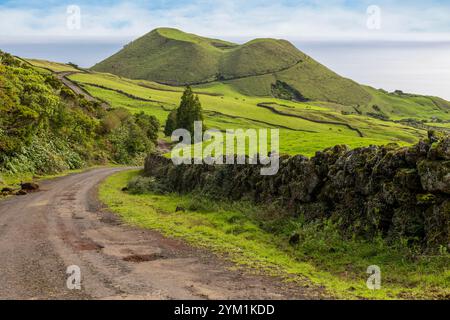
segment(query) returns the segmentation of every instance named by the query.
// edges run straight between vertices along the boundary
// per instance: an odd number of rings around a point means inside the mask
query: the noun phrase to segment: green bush
[[[127,186],[128,190],[131,194],[143,194],[151,192],[154,193],[158,194],[162,194],[166,192],[166,191],[161,184],[157,182],[155,178],[151,178],[139,176],[137,176],[130,181]]]
[[[37,136],[32,139],[32,143],[30,145],[22,147],[22,150],[11,156],[1,154],[0,161],[3,165],[2,170],[6,172],[15,173],[31,172],[39,174],[50,173],[56,173],[64,170],[81,168],[86,164],[79,154],[72,149],[66,142],[55,136]]]

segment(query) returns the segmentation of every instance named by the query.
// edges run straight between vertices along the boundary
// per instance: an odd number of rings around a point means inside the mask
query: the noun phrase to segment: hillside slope
[[[288,41],[271,39],[257,39],[241,45],[214,39],[205,38],[174,29],[162,28],[157,29],[130,43],[119,52],[94,66],[93,71],[105,72],[133,79],[148,80],[171,85],[203,84],[217,81],[229,83],[242,93],[255,96],[273,96],[299,100],[317,100],[334,102],[347,105],[367,104],[372,96],[362,87],[353,81],[341,77],[300,51]]]
[[[92,164],[117,163],[135,163],[153,149],[159,127],[156,118],[142,114],[133,115],[124,109],[108,110],[96,98],[89,99],[72,91],[59,77],[43,67],[36,67],[25,61],[0,51],[0,175],[24,173],[41,174],[56,173],[69,169],[78,169]]]

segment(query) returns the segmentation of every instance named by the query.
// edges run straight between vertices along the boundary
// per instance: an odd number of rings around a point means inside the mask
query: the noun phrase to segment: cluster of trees
[[[113,161],[120,163],[133,163],[133,160],[140,161],[150,152],[153,150],[157,142],[159,128],[160,126],[159,121],[153,116],[148,115],[143,112],[133,115],[128,110],[121,108],[110,110],[102,119],[100,129],[101,133],[106,136],[110,153]]]
[[[200,101],[197,94],[196,96],[191,89],[192,88],[188,86],[184,92],[181,101],[179,108],[174,110],[170,113],[166,122],[164,132],[166,136],[171,136],[174,131],[182,128],[187,130],[191,133],[191,137],[195,136],[194,135],[194,122],[204,120]]]
[[[78,168],[89,163],[103,163],[109,161],[126,164],[141,161],[146,154],[152,151],[157,141],[158,130],[160,125],[155,117],[142,113],[134,115],[124,109],[104,110],[98,102],[91,102],[76,94],[66,87],[53,75],[34,68],[25,62],[0,51],[0,171],[25,171],[41,173],[56,172],[61,170]]]
[[[24,63],[8,54],[0,52],[0,137],[0,153],[7,154],[11,154],[18,151],[25,145],[29,144],[33,135],[40,130],[47,128],[54,119],[58,119],[62,110],[60,105],[60,101],[54,91],[60,89],[55,83],[53,76],[49,75],[42,75],[36,72]]]

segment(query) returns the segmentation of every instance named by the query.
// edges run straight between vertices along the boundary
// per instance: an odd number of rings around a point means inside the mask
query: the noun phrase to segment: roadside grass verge
[[[100,200],[127,223],[140,227],[158,230],[166,236],[182,239],[194,246],[205,248],[234,263],[236,267],[251,272],[283,277],[287,281],[292,281],[302,285],[324,286],[330,296],[342,299],[391,299],[414,298],[448,299],[450,295],[450,285],[449,256],[447,252],[434,256],[420,256],[400,242],[397,246],[390,246],[380,239],[370,242],[353,239],[342,239],[335,226],[329,223],[321,224],[306,224],[299,218],[268,219],[267,217],[280,215],[275,208],[267,208],[257,207],[245,202],[213,201],[200,196],[192,195],[181,196],[174,194],[163,195],[151,194],[133,195],[120,191],[127,183],[138,175],[140,171],[127,171],[111,176],[100,186],[99,193]],[[379,265],[382,271],[382,289],[373,291],[368,289],[366,283],[369,276],[366,272],[370,265]],[[289,238],[294,231],[300,235],[299,245],[289,245]],[[177,207],[186,208],[185,212],[176,212]]]

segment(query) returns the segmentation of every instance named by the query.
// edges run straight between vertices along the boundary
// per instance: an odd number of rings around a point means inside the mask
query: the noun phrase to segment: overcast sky
[[[242,42],[258,37],[271,37],[287,39],[323,63],[344,75],[364,83],[389,89],[396,88],[422,93],[437,94],[450,100],[450,74],[450,0],[405,1],[373,0],[369,1],[341,0],[215,0],[148,0],[128,1],[114,0],[88,1],[82,0],[62,1],[52,0],[30,1],[0,1],[0,49],[11,51],[16,54],[59,60],[63,62],[74,61],[86,66],[94,63],[112,53],[130,40],[142,35],[157,27],[170,26],[201,35]],[[74,7],[68,9],[72,4],[80,9],[80,25],[74,24]]]

